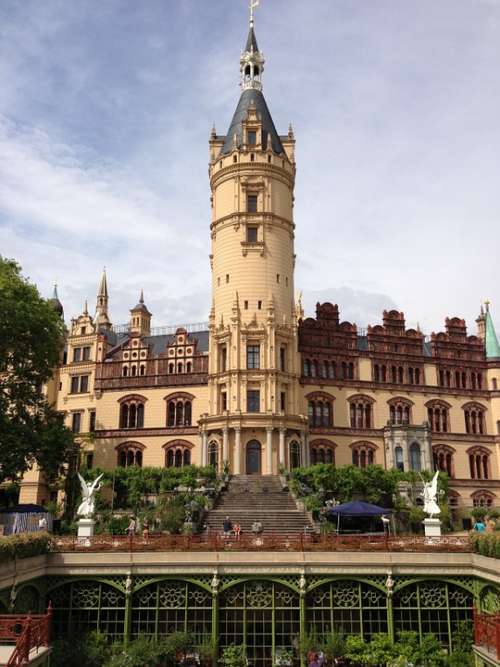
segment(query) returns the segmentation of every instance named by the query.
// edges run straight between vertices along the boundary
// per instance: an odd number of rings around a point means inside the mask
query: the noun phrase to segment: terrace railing
[[[393,552],[472,552],[472,544],[467,536],[428,538],[422,536],[394,537],[374,535],[368,536],[319,535],[314,533],[284,534],[280,533],[242,534],[238,539],[235,535],[225,536],[217,531],[208,534],[196,535],[175,535],[151,534],[147,537],[101,535],[90,538],[66,537],[54,537],[52,549],[59,552],[92,552],[203,551],[207,552],[218,551],[320,551],[359,552],[368,551]]]
[[[52,615],[52,609],[50,604],[47,613],[42,615],[0,615],[0,644],[13,644],[15,647],[6,667],[20,667],[28,664],[33,651],[37,651],[43,647],[49,647],[51,635]]]
[[[500,660],[500,613],[492,614],[482,613],[474,609],[474,644],[478,647],[495,656],[496,660]]]

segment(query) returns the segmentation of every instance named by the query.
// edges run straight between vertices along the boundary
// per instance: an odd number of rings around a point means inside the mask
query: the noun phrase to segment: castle
[[[445,331],[427,338],[418,330],[406,328],[403,312],[384,312],[382,324],[360,331],[354,323],[342,322],[337,305],[318,303],[315,318],[306,318],[294,290],[294,230],[295,140],[292,128],[283,136],[277,132],[261,89],[265,60],[258,46],[252,17],[248,37],[240,62],[242,94],[226,135],[210,134],[211,250],[212,302],[207,326],[155,330],[142,293],[126,328],[113,327],[110,317],[107,278],[103,272],[94,317],[86,309],[69,327],[63,359],[46,389],[48,398],[64,416],[80,444],[81,462],[88,467],[213,465],[220,469],[227,463],[233,474],[276,474],[279,470],[320,462],[361,466],[374,464],[406,470],[444,470],[451,477],[451,501],[454,506],[495,505],[500,491],[500,351],[488,304],[477,319],[477,335],[468,335],[465,322],[458,318],[447,318]],[[23,479],[21,502],[47,502],[51,494],[39,471],[32,471]],[[63,318],[63,310],[56,291],[51,302]]]

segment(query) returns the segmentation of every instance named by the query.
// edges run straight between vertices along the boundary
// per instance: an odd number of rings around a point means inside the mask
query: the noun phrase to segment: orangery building
[[[211,221],[206,233],[213,289],[207,324],[155,328],[142,292],[126,326],[113,326],[111,315],[112,296],[104,272],[99,285],[95,311],[85,311],[70,323],[63,357],[47,389],[48,397],[65,416],[80,445],[82,463],[88,467],[213,465],[220,469],[227,463],[233,474],[275,475],[279,470],[316,463],[375,465],[406,470],[445,470],[451,478],[451,500],[457,507],[500,504],[500,350],[488,303],[482,307],[473,333],[460,317],[446,317],[443,331],[427,337],[420,331],[406,327],[404,314],[395,310],[381,313],[381,322],[362,330],[353,323],[342,321],[340,307],[330,303],[317,304],[315,316],[306,317],[294,287],[295,246],[294,195],[296,168],[293,128],[279,135],[263,94],[264,57],[259,48],[252,21],[240,62],[241,95],[226,135],[218,135],[214,127],[209,138],[211,206]],[[21,502],[48,501],[50,493],[41,475],[33,470],[23,481]],[[63,318],[63,309],[55,291],[52,303]]]

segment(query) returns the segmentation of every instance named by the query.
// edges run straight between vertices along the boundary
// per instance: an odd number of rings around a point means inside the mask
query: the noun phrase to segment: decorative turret
[[[263,55],[259,50],[254,29],[253,7],[257,6],[252,3],[251,8],[250,24],[248,36],[245,48],[241,55],[240,62],[241,84],[242,90],[254,89],[262,92],[262,74],[264,70],[264,65],[265,61]]]
[[[141,290],[140,298],[138,304],[130,311],[131,315],[129,330],[131,334],[149,336],[151,329],[150,325],[152,316],[145,304],[143,290]]]
[[[61,319],[64,319],[64,312],[62,304],[59,299],[57,289],[57,284],[54,284],[53,296],[49,301],[50,304]]]
[[[486,317],[483,305],[481,304],[480,310],[480,314],[476,320],[477,328],[477,335],[484,343],[486,338]]]
[[[105,269],[103,269],[101,280],[97,296],[96,309],[94,321],[97,330],[110,330],[112,325],[108,315],[108,300],[109,298],[108,293],[107,278]]]

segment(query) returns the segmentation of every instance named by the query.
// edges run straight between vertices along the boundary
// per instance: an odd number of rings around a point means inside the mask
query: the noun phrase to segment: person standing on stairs
[[[229,516],[226,516],[223,522],[223,534],[225,538],[230,537],[231,533],[233,530],[233,526]]]

